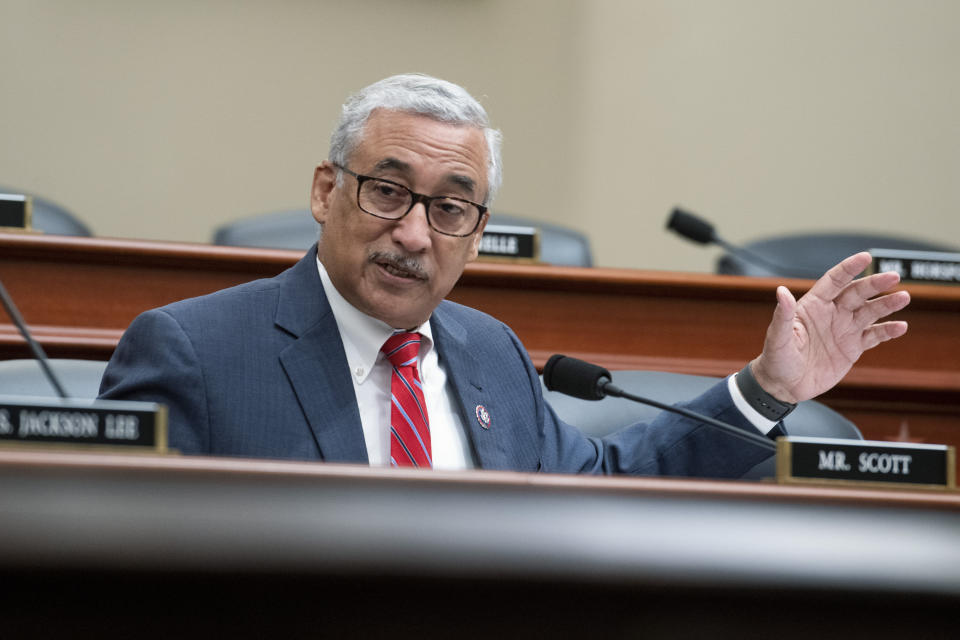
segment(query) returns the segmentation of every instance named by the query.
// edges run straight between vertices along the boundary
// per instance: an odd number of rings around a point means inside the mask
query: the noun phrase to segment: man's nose
[[[430,246],[432,240],[431,231],[427,217],[427,211],[424,203],[418,201],[409,212],[395,224],[392,233],[393,240],[398,243],[406,250],[412,252],[421,252]]]

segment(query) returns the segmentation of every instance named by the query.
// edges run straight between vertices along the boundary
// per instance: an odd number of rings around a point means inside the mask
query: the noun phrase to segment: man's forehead
[[[375,174],[387,172],[397,172],[401,174],[410,175],[415,171],[412,165],[397,158],[388,156],[375,162],[372,169]],[[470,176],[460,172],[451,171],[442,175],[441,179],[445,182],[472,192],[476,191],[478,185],[475,179]]]
[[[358,137],[348,160],[358,172],[387,173],[415,179],[419,170],[440,168],[440,181],[449,186],[465,192],[465,197],[474,198],[485,197],[486,181],[488,174],[488,158],[489,150],[484,129],[471,123],[453,123],[424,114],[388,109],[376,109],[368,117]]]

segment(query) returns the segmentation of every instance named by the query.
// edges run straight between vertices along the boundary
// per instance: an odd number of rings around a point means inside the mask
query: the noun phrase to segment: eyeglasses
[[[426,215],[429,226],[439,233],[450,236],[463,237],[472,235],[478,228],[483,215],[487,212],[487,207],[464,199],[448,196],[428,196],[416,193],[401,184],[392,181],[356,173],[336,163],[331,164],[354,177],[358,182],[357,197],[358,205],[362,211],[381,219],[398,220],[406,216],[417,203],[423,203],[426,211]]]

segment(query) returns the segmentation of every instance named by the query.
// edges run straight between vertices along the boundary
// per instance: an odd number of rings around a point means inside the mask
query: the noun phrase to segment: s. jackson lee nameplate
[[[23,396],[0,396],[0,445],[17,445],[65,448],[85,448],[150,451],[156,453],[168,453],[167,440],[167,408],[157,403],[102,400],[64,399]]]
[[[955,450],[952,446],[938,445],[788,436],[777,439],[777,481],[782,482],[846,483],[896,485],[906,488],[925,488],[956,489]]]

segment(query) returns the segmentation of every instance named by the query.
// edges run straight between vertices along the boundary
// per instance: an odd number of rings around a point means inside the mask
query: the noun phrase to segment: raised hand
[[[778,287],[776,293],[778,304],[767,331],[763,352],[751,364],[756,381],[769,393],[783,402],[794,403],[814,397],[828,390],[841,380],[864,351],[880,343],[903,335],[907,330],[907,323],[902,321],[876,322],[882,318],[905,307],[911,299],[906,291],[899,291],[876,297],[899,283],[899,275],[892,271],[853,280],[871,261],[870,253],[862,252],[847,258],[826,272],[798,302],[785,286]]]

